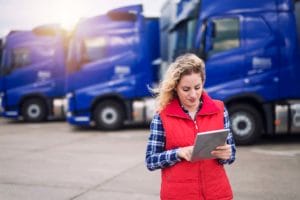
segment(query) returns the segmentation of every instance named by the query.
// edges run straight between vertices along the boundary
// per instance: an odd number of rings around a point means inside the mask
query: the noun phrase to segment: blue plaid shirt
[[[166,141],[164,130],[161,119],[159,114],[155,114],[151,123],[150,128],[150,135],[148,141],[146,153],[146,164],[148,169],[152,171],[156,169],[159,169],[171,166],[181,161],[177,153],[179,149],[178,148],[165,151],[165,139]],[[231,145],[232,153],[231,157],[227,160],[218,160],[222,164],[230,164],[234,162],[235,158],[236,149],[234,141],[231,130],[227,138],[227,144]],[[224,110],[224,128],[230,128],[229,116],[226,107]],[[186,112],[188,111],[183,110]]]

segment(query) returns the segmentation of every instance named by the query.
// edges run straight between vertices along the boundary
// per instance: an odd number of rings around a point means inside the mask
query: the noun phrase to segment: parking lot
[[[144,164],[144,156],[148,133],[147,126],[133,126],[127,127],[123,130],[114,132],[105,132],[89,129],[76,129],[64,122],[60,121],[35,124],[29,124],[0,119],[0,200],[69,200],[73,199],[80,200],[97,200],[101,199],[120,200],[146,200],[159,199],[160,177],[160,171],[148,172]],[[248,200],[258,199],[267,200],[287,199],[292,200],[300,199],[300,135],[293,136],[265,137],[255,145],[237,148],[237,161],[232,165],[226,167],[234,192],[235,199]]]

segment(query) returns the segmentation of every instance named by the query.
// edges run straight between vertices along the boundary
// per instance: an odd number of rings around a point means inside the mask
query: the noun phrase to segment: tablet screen
[[[193,152],[192,151],[192,156],[191,161],[195,161],[205,159],[215,158],[211,155],[211,153],[217,146],[225,145],[227,137],[229,133],[229,129],[219,129],[221,130],[216,130],[205,132],[198,133],[195,140]]]

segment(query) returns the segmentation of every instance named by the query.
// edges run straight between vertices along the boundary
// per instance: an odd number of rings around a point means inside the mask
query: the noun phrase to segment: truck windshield
[[[197,20],[198,21],[196,17],[194,17],[183,22],[175,29],[176,37],[175,52],[174,50],[172,58],[173,57],[174,58],[184,53],[191,52],[195,53],[194,44],[196,33]]]
[[[196,1],[189,1],[191,2],[183,1],[178,5],[177,10],[178,13],[174,24],[172,30],[175,34],[175,46],[174,44],[175,50],[171,53],[174,54],[170,57],[174,58],[184,53],[190,52],[191,53],[197,53],[200,51],[196,51],[195,46],[196,29],[198,24],[198,18],[200,10],[200,6],[201,2],[201,1],[194,0]]]

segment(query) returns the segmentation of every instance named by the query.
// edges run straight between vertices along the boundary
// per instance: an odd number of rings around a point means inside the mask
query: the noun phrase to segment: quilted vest
[[[162,200],[228,200],[233,199],[233,196],[230,184],[223,166],[215,159],[207,159],[195,162],[190,162],[183,160],[170,167],[162,169],[161,173],[162,179],[160,195]],[[165,132],[166,140],[165,150],[193,145],[196,134],[200,132],[224,128],[224,106],[221,101],[213,100],[203,91],[202,98],[203,104],[201,110],[197,113],[195,121],[190,118],[182,109],[177,98],[173,100],[161,111],[160,115]]]

